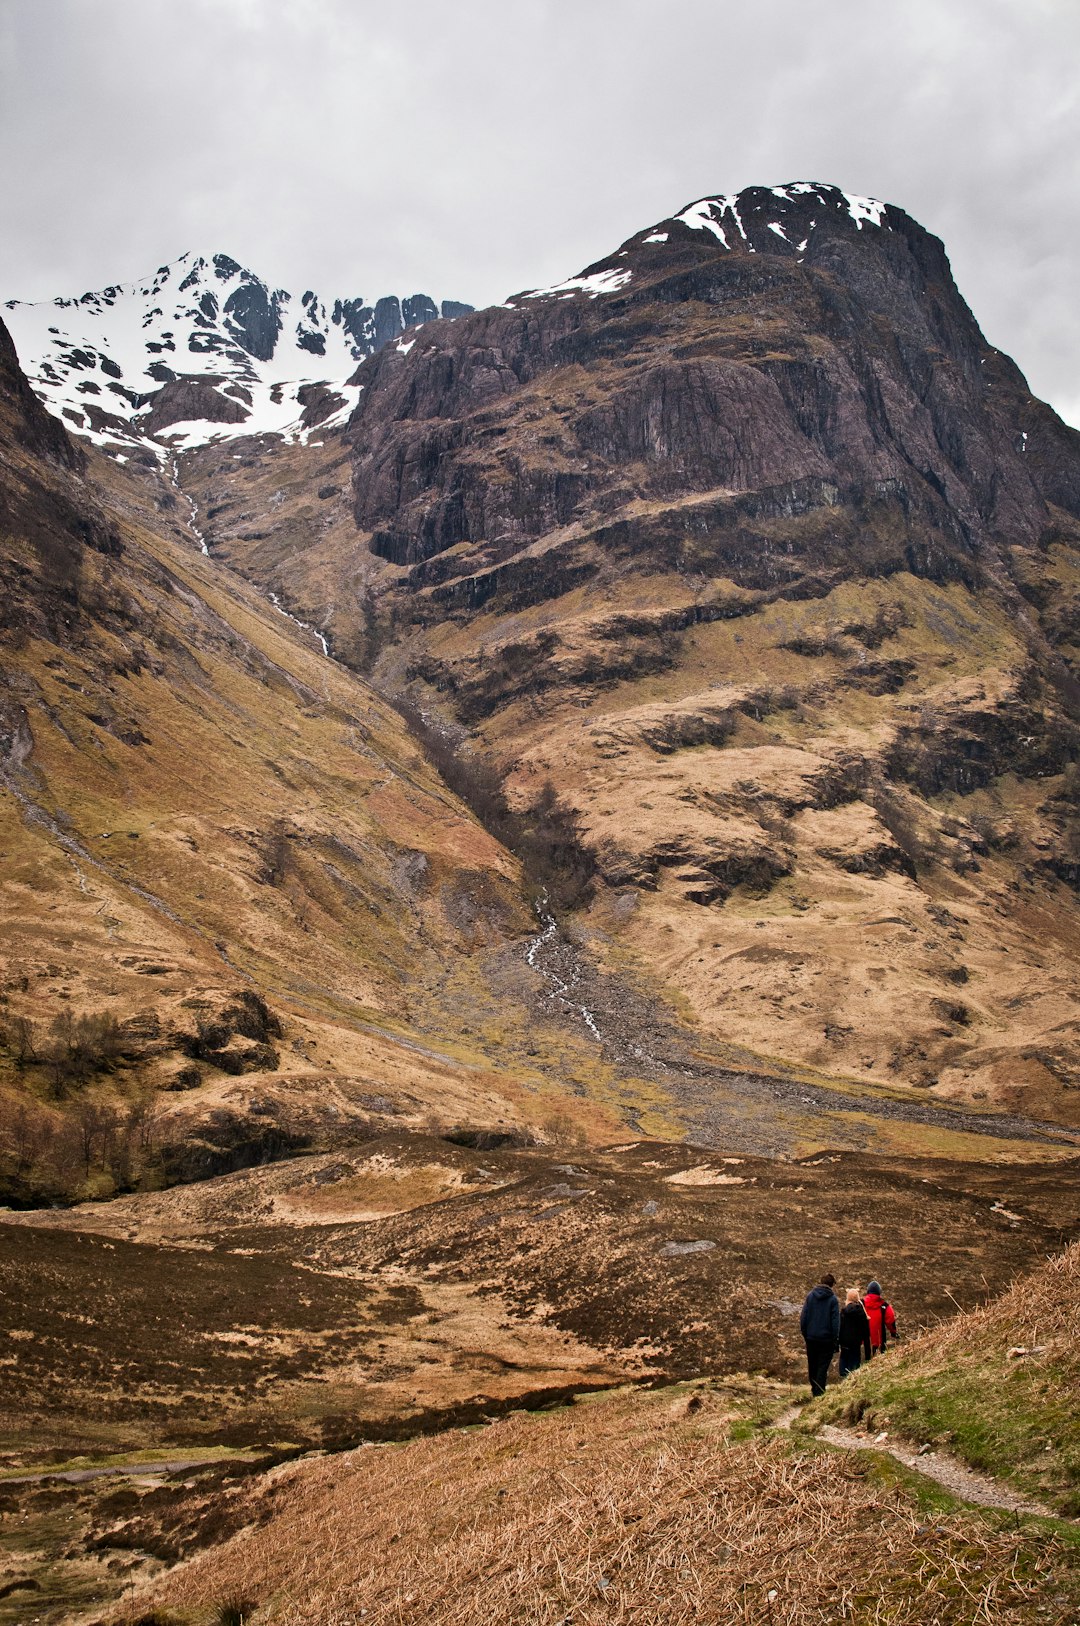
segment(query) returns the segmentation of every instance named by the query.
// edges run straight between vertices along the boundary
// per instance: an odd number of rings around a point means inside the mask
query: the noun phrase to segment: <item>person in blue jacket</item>
[[[809,1379],[813,1397],[826,1392],[830,1363],[839,1346],[840,1324],[840,1308],[838,1299],[833,1290],[835,1277],[827,1272],[806,1297],[800,1317],[800,1329],[806,1346]]]

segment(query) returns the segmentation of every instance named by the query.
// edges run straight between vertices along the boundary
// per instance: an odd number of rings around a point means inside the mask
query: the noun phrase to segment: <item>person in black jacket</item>
[[[833,1355],[839,1346],[840,1312],[839,1302],[833,1290],[835,1277],[826,1273],[806,1297],[800,1317],[800,1329],[806,1345],[809,1379],[813,1396],[823,1394],[827,1388],[828,1372]]]
[[[871,1358],[870,1324],[857,1287],[847,1289],[846,1302],[840,1313],[839,1334],[839,1376],[843,1378],[860,1367],[863,1355],[867,1361]]]

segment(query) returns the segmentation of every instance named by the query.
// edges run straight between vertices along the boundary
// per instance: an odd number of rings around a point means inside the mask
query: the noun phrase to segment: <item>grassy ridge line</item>
[[[878,1359],[819,1401],[806,1420],[860,1423],[870,1428],[886,1427],[916,1442],[945,1443],[975,1469],[1007,1480],[1071,1517],[1080,1516],[1080,1346],[1076,1340],[1080,1296],[1080,1243],[1076,1243],[998,1299],[965,1314]],[[1013,1349],[1032,1353],[1009,1355]]]

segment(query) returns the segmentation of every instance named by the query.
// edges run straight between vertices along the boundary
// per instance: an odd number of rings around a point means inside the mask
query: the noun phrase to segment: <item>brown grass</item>
[[[1039,1619],[1067,1621],[1065,1587],[1077,1585],[1076,1556],[1054,1538],[966,1512],[928,1518],[912,1488],[863,1459],[822,1454],[776,1434],[732,1442],[730,1392],[673,1400],[668,1394],[645,1396],[615,1395],[537,1421],[520,1415],[465,1437],[458,1433],[278,1470],[252,1492],[251,1518],[271,1518],[180,1568],[153,1590],[153,1601],[204,1616],[218,1598],[239,1592],[259,1603],[259,1621],[333,1626],[354,1622],[471,1626],[494,1623],[689,1622],[805,1626],[825,1620],[905,1623],[1014,1622],[1033,1618],[1037,1601],[1047,1606]]]
[[[1004,1354],[1008,1347],[1040,1347],[1049,1357],[1065,1361],[1073,1370],[1080,1395],[1080,1349],[1077,1344],[1077,1307],[1080,1300],[1080,1241],[1052,1259],[1034,1275],[1021,1279],[1006,1294],[946,1323],[903,1352],[903,1362],[947,1370],[955,1366],[977,1364],[991,1354]]]

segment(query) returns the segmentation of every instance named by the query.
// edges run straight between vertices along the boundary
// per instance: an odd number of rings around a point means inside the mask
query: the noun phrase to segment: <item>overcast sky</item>
[[[990,340],[1015,356],[1034,388],[1080,426],[1080,3],[1076,0],[455,0],[0,0],[0,171],[4,178],[0,297],[40,298],[132,279],[186,250],[225,251],[296,293],[312,285],[324,296],[420,292],[483,304],[572,273],[696,197],[760,182],[818,179],[899,204],[945,240],[958,282]]]

